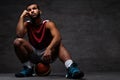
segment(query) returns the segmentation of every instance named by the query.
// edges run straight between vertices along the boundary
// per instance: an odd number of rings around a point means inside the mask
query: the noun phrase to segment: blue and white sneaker
[[[67,70],[66,78],[73,79],[79,79],[83,77],[84,77],[84,73],[83,72],[78,69],[80,68],[78,68],[76,63],[73,63]]]
[[[22,70],[20,72],[15,74],[16,77],[28,77],[32,76],[33,72],[33,68],[29,68],[26,66],[24,66]]]

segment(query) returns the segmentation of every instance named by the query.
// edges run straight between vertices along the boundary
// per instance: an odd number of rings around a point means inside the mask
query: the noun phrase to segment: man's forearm
[[[51,49],[52,50],[53,49],[60,44],[61,40],[61,37],[59,36],[60,37],[56,36],[58,37],[54,37],[51,42],[49,46],[48,45],[47,49]]]
[[[24,18],[22,17],[21,16],[17,25],[16,34],[18,37],[23,37],[25,32],[24,23]]]

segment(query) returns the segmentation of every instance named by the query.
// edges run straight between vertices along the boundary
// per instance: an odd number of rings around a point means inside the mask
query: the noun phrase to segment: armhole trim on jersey
[[[28,20],[25,22],[29,22],[28,23],[32,21]]]
[[[51,21],[49,20],[44,20],[43,23]]]

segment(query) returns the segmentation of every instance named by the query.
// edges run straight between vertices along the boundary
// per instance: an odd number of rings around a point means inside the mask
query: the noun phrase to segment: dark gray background
[[[118,0],[37,0],[36,2],[41,5],[42,6],[40,6],[43,12],[42,17],[45,19],[49,19],[55,22],[62,35],[63,41],[64,44],[71,54],[74,61],[75,60],[78,64],[78,65],[81,69],[87,73],[88,72],[113,72],[120,71],[120,30],[119,32],[120,26],[120,1]],[[15,30],[19,16],[22,12],[24,10],[25,6],[29,0],[1,0],[0,3],[0,73],[6,73],[19,71],[22,65],[16,56],[14,52],[14,49],[12,44],[15,37]],[[58,60],[56,62],[52,64],[53,72],[57,72],[57,73],[61,72],[65,72],[65,68],[63,64]]]

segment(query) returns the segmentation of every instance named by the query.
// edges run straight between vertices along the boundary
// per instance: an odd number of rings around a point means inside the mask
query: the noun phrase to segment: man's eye
[[[26,10],[29,11],[30,11],[30,9]]]
[[[38,8],[34,8],[32,9],[36,9]]]

